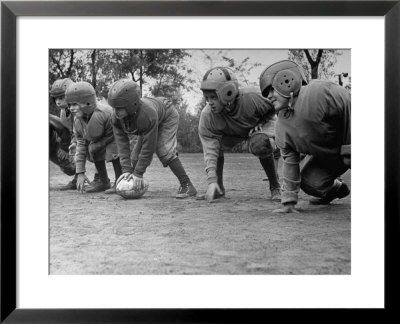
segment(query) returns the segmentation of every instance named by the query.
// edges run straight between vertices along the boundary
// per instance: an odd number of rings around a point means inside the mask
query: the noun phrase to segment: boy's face
[[[212,112],[218,114],[222,112],[224,108],[224,106],[218,98],[218,97],[215,91],[204,91],[203,93],[206,101],[209,105],[211,109]]]
[[[81,118],[85,115],[84,114],[81,108],[81,104],[77,103],[70,103],[69,106],[69,108],[74,117]]]
[[[278,110],[284,109],[288,107],[289,99],[282,96],[271,87],[270,88],[267,98],[268,99],[271,101],[274,107],[275,111],[280,111]]]
[[[66,109],[68,106],[65,99],[65,96],[59,96],[54,99],[57,107],[61,109]]]
[[[126,108],[114,108],[115,116],[116,114],[117,119],[122,119],[128,116],[128,112],[127,112]]]

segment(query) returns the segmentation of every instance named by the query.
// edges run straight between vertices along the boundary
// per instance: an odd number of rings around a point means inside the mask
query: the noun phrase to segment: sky
[[[261,65],[253,69],[250,75],[246,76],[248,82],[258,84],[258,80],[261,73],[267,66],[278,61],[288,59],[288,53],[287,49],[282,50],[278,49],[269,50],[263,49],[244,49],[234,50],[223,50],[229,57],[235,59],[238,63],[247,57],[249,57],[251,62],[259,62]],[[188,50],[193,55],[187,62],[187,66],[193,70],[193,74],[192,77],[197,81],[199,85],[203,76],[208,69],[214,66],[226,65],[226,63],[221,57],[225,53],[218,54],[219,50],[213,50]],[[337,62],[333,69],[336,74],[347,72],[351,77],[351,51],[346,49],[341,49],[342,55],[337,56]],[[202,94],[199,88],[183,94],[183,98],[189,103],[189,111],[192,111],[195,105],[201,100]],[[344,83],[345,85],[349,78],[343,78]],[[206,54],[211,56],[211,60],[206,58]],[[240,86],[246,86],[246,84],[240,84]],[[240,76],[236,76],[241,80]]]

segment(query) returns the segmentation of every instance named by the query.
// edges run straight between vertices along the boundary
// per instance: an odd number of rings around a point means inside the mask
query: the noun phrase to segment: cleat
[[[315,205],[326,205],[328,204],[335,199],[340,199],[345,197],[349,195],[350,191],[347,185],[343,183],[341,183],[340,187],[334,193],[328,194],[326,197],[322,198],[314,198],[310,199],[310,204]]]
[[[77,189],[76,184],[76,180],[75,178],[69,182],[65,185],[60,186],[59,189],[60,190],[75,190]]]
[[[85,188],[85,190],[88,194],[89,193],[99,192],[104,191],[111,188],[110,181],[111,180],[107,179],[107,182],[104,182],[99,179],[97,179],[93,181]]]
[[[114,182],[113,186],[110,188],[104,191],[106,192],[103,193],[108,194],[114,194],[118,193],[116,191],[116,182]]]
[[[189,197],[193,197],[197,195],[197,191],[194,186],[190,183],[187,184],[182,186],[182,184],[180,187],[176,195],[176,198],[179,199],[183,199]]]

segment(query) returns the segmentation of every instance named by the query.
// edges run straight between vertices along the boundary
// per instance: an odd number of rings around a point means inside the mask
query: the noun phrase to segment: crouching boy
[[[77,189],[81,192],[85,191],[89,193],[96,192],[106,191],[106,193],[115,193],[115,185],[111,188],[110,181],[108,177],[105,161],[112,162],[115,174],[115,179],[118,179],[122,172],[118,156],[111,123],[112,108],[107,105],[97,102],[95,90],[92,85],[87,82],[77,82],[68,87],[65,94],[66,101],[74,118],[74,133],[77,140],[77,145],[75,159],[77,178]],[[85,169],[86,159],[94,163],[97,171],[94,180],[90,183],[85,173]],[[85,183],[89,184],[85,188]]]
[[[155,98],[141,98],[141,92],[140,88],[134,81],[127,79],[120,79],[113,84],[110,89],[108,95],[108,103],[114,110],[112,121],[123,173],[122,178],[127,179],[133,179],[135,187],[140,189],[144,187],[143,176],[147,168],[151,163],[153,155],[155,152],[164,167],[169,167],[179,181],[180,186],[175,198],[179,199],[196,196],[197,192],[185,170],[180,160],[176,149],[179,118],[176,108],[172,105],[164,98],[159,97]],[[130,138],[136,136],[136,142],[131,153],[130,144]]]

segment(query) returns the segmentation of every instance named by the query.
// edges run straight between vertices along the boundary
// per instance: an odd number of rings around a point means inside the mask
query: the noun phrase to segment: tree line
[[[200,97],[193,106],[193,102],[183,99],[183,94],[190,98],[191,93],[199,92],[199,87],[202,76],[193,64],[188,64],[196,51],[180,49],[50,49],[49,54],[49,87],[58,79],[65,78],[70,78],[74,81],[86,81],[92,84],[100,100],[107,98],[108,89],[112,83],[121,78],[130,78],[140,86],[143,96],[163,96],[171,98],[178,110],[180,117],[180,122],[177,136],[179,152],[199,153],[203,152],[197,130],[201,111],[205,105],[204,99]],[[307,79],[332,79],[337,58],[342,52],[338,50],[324,50],[288,50],[288,58],[303,66]],[[200,55],[201,61],[200,73],[205,73],[205,70],[217,65],[230,67],[238,77],[240,86],[258,86],[257,82],[249,81],[252,71],[261,64],[252,60],[250,56],[240,60],[232,58],[230,50],[220,50],[216,51],[198,50],[196,55]],[[59,111],[53,100],[49,98],[50,113],[59,115]]]

